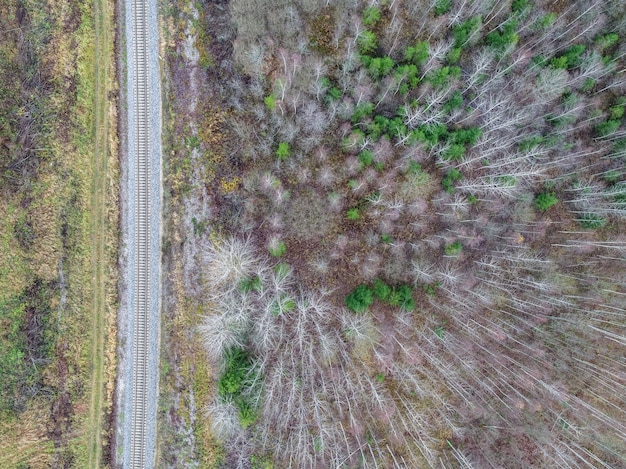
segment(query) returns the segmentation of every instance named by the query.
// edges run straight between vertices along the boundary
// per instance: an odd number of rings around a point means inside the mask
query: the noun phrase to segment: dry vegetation
[[[227,4],[209,2],[168,11],[170,46],[168,73],[170,99],[168,178],[168,260],[172,273],[166,315],[167,368],[163,380],[161,463],[166,467],[195,466],[272,468],[439,467],[621,467],[626,465],[626,377],[624,373],[626,158],[625,108],[626,31],[621,2],[473,1],[294,2],[234,0]]]
[[[89,446],[87,439],[104,431],[96,419],[102,411],[108,414],[112,391],[110,385],[94,416],[89,411],[92,394],[104,392],[104,381],[112,384],[114,343],[108,343],[103,373],[92,393],[92,373],[96,360],[92,355],[92,343],[106,341],[114,321],[117,222],[115,146],[109,134],[101,135],[100,154],[94,155],[96,133],[94,109],[102,111],[105,119],[99,119],[101,134],[106,128],[105,121],[114,121],[112,101],[107,93],[111,90],[112,72],[104,82],[94,71],[95,63],[111,64],[112,36],[96,45],[95,28],[111,28],[111,14],[106,24],[97,20],[93,2],[2,0],[0,4],[0,217],[0,466],[8,468],[86,467],[94,452],[102,455],[102,448]],[[93,318],[103,319],[102,338],[92,335]],[[96,81],[100,80],[100,94],[96,94]],[[100,6],[111,7],[104,0]],[[99,304],[92,303],[97,295]]]

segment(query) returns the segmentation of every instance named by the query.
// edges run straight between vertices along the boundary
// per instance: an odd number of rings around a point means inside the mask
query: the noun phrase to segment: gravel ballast
[[[133,357],[135,352],[134,335],[135,320],[136,230],[137,164],[136,143],[137,125],[135,79],[135,0],[124,0],[124,36],[126,61],[122,57],[122,85],[124,89],[122,105],[125,109],[126,124],[121,127],[127,132],[120,140],[127,143],[122,149],[122,178],[120,186],[122,205],[121,228],[122,232],[119,328],[116,440],[114,460],[124,468],[134,467],[131,462],[131,427],[134,404],[133,399]],[[149,106],[150,177],[149,190],[150,209],[149,218],[150,246],[148,263],[150,272],[148,332],[148,363],[145,450],[145,468],[154,467],[156,450],[156,418],[158,393],[160,304],[161,305],[161,216],[162,203],[161,158],[161,92],[158,48],[159,44],[156,0],[140,0],[146,2],[147,8]]]

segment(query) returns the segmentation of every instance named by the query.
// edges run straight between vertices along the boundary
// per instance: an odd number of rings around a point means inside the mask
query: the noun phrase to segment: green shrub
[[[447,138],[447,127],[443,124],[428,124],[426,125],[422,125],[414,129],[410,132],[411,138],[411,143],[426,143],[430,147],[437,145],[440,141]]]
[[[451,8],[451,0],[437,0],[434,7],[435,11],[435,16],[439,16],[449,12]]]
[[[347,210],[346,215],[347,219],[353,221],[359,220],[360,216],[359,209],[357,208],[351,208]]]
[[[452,168],[446,172],[442,180],[442,185],[445,191],[449,193],[454,193],[454,182],[455,182],[463,178],[462,174],[457,168]]]
[[[270,309],[270,313],[274,316],[278,316],[284,313],[292,312],[295,309],[296,305],[295,301],[291,298],[284,294],[282,294],[272,302]]]
[[[449,98],[443,105],[443,110],[448,113],[461,107],[463,103],[463,98],[461,92],[456,89]]]
[[[517,21],[509,21],[499,27],[497,31],[493,31],[486,36],[486,43],[495,49],[501,51],[518,43],[518,37],[516,30],[518,25]]]
[[[422,288],[425,293],[429,296],[434,297],[436,294],[436,289],[439,288],[440,284],[439,282],[433,282],[435,283],[428,284],[424,284]]]
[[[557,198],[553,192],[547,192],[543,193],[537,194],[533,202],[535,207],[542,212],[546,211],[559,202],[558,198]]]
[[[594,41],[597,46],[602,50],[610,47],[619,42],[619,38],[618,34],[614,33],[609,33],[609,34],[598,36]]]
[[[326,103],[339,100],[341,98],[342,94],[341,90],[335,86],[332,86],[330,79],[325,76],[322,80],[322,86],[327,90],[326,95],[324,99]]]
[[[482,25],[482,19],[480,15],[477,15],[457,25],[453,29],[453,34],[455,42],[453,46],[462,48],[471,40],[480,29]]]
[[[435,87],[440,88],[449,85],[452,80],[458,78],[461,73],[461,69],[457,66],[445,66],[438,69],[431,71],[427,76],[427,80]]]
[[[572,69],[580,66],[582,61],[581,57],[582,53],[586,50],[586,46],[581,44],[575,44],[566,49],[562,55],[551,58],[550,64],[553,68]]]
[[[369,124],[367,129],[368,135],[376,140],[386,135],[390,139],[391,137],[400,138],[406,134],[407,130],[402,118],[399,116],[392,118],[388,118],[381,115],[376,115],[371,123]]]
[[[218,392],[221,397],[225,398],[231,395],[239,393],[244,385],[244,382],[253,365],[248,353],[243,348],[237,347],[229,348],[225,353],[225,360],[226,364],[225,371],[218,381]]]
[[[620,120],[608,120],[596,126],[596,132],[598,136],[603,137],[608,136],[616,132],[620,125]]]
[[[369,116],[373,113],[374,109],[374,104],[367,102],[363,102],[365,103],[361,103],[355,107],[353,113],[351,117],[351,123],[356,124],[363,120],[364,118]]]
[[[263,457],[255,455],[251,455],[250,460],[251,465],[251,469],[276,469],[273,463],[269,457]]]
[[[276,151],[276,156],[279,160],[283,161],[287,159],[290,155],[291,152],[289,143],[285,142],[280,142]]]
[[[539,19],[537,23],[538,25],[541,29],[545,29],[551,26],[555,22],[557,18],[557,14],[553,12],[551,12],[544,15],[540,18]]]
[[[258,412],[250,402],[243,398],[239,397],[240,398],[235,399],[234,403],[238,410],[238,419],[240,424],[243,429],[247,429],[251,425],[255,423],[258,417]]]
[[[613,184],[617,182],[620,178],[622,176],[622,172],[613,168],[605,173],[604,178],[608,183]]]
[[[463,246],[461,242],[462,241],[457,240],[452,243],[447,245],[444,247],[444,251],[447,256],[456,256],[462,252]]]
[[[443,154],[443,158],[448,161],[460,161],[465,154],[466,149],[464,145],[458,144],[452,144],[444,150]]]
[[[415,88],[419,83],[419,78],[417,66],[413,64],[405,64],[399,66],[395,68],[394,77],[397,83],[401,83],[399,91],[402,94],[404,94],[410,90]]]
[[[274,268],[274,273],[275,273],[278,280],[281,280],[285,278],[291,273],[291,269],[289,265],[288,264],[284,262],[279,262]]]
[[[262,291],[262,284],[261,280],[259,276],[254,276],[241,280],[238,286],[239,290],[246,293],[253,291],[257,291],[258,292]]]
[[[359,152],[358,158],[362,168],[368,167],[372,165],[374,156],[372,151],[370,150],[365,150],[360,153]]]
[[[617,120],[622,118],[625,110],[623,105],[617,105],[609,108],[609,114],[610,120]]]
[[[352,292],[346,296],[345,302],[347,307],[354,312],[358,313],[366,311],[373,302],[374,299],[372,290],[365,285],[358,285]]]
[[[567,57],[563,56],[559,56],[561,57],[555,57],[550,60],[550,65],[552,68],[559,69],[567,69],[568,65]]]
[[[407,169],[407,173],[411,175],[417,175],[421,173],[422,171],[422,165],[419,163],[415,161],[411,160]]]
[[[429,54],[429,43],[425,41],[418,41],[414,46],[410,46],[405,50],[404,55],[404,59],[405,61],[418,67],[428,60]]]
[[[577,220],[582,228],[587,229],[597,229],[603,227],[607,223],[606,219],[598,215],[591,213],[585,213],[579,218]]]
[[[582,62],[581,55],[586,51],[586,46],[582,44],[577,44],[570,46],[563,55],[567,57],[568,67],[570,69],[580,66]]]
[[[402,309],[406,311],[413,311],[415,307],[414,301],[412,296],[413,292],[411,287],[405,284],[402,284],[395,288],[393,288],[389,297],[388,301],[391,306],[398,306]]]
[[[394,69],[395,63],[389,56],[370,58],[367,56],[363,56],[364,62],[366,66],[368,71],[373,78],[377,80],[391,73]]]
[[[268,249],[271,255],[275,257],[279,257],[283,256],[286,252],[286,247],[285,243],[281,240],[277,240],[270,245]]]
[[[482,136],[483,132],[479,127],[468,127],[470,128],[459,129],[449,132],[448,137],[449,141],[454,144],[460,144],[468,146],[472,146],[476,144],[477,140]]]
[[[461,47],[452,47],[446,55],[446,60],[450,65],[455,64],[459,61],[461,55],[462,49]]]
[[[368,26],[373,26],[379,21],[381,17],[381,13],[379,8],[375,6],[372,6],[365,9],[362,16],[362,20],[364,25],[370,27]]]
[[[274,95],[272,93],[264,98],[264,102],[267,109],[270,110],[274,110],[275,108],[275,103],[276,99]]]
[[[392,290],[390,286],[386,284],[383,280],[377,278],[374,282],[372,287],[372,291],[375,298],[379,300],[384,302],[388,300],[392,292]]]
[[[529,0],[513,0],[511,7],[512,12],[516,13],[520,13],[524,11],[527,7],[529,3]]]
[[[368,30],[363,30],[359,35],[357,39],[357,43],[360,53],[364,55],[369,55],[376,52],[378,45],[378,39],[375,33]]]

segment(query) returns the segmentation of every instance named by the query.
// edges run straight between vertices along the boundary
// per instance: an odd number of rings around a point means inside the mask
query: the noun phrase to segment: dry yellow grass
[[[0,421],[0,468],[14,468],[20,465],[35,469],[49,468],[53,466],[54,446],[47,436],[46,423],[50,417],[44,403],[34,403],[31,408],[25,411],[19,419],[8,421]]]

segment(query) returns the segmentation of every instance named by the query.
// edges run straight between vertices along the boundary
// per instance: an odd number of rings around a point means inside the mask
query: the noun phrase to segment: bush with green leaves
[[[587,229],[597,229],[602,227],[608,223],[606,219],[598,215],[591,213],[585,213],[580,216],[577,220],[582,228]]]
[[[374,158],[374,153],[370,150],[365,150],[360,153],[357,157],[361,165],[361,168],[365,168],[371,166],[373,162]]]
[[[460,47],[454,47],[450,49],[446,55],[446,61],[449,65],[453,65],[457,63],[459,61],[463,49]]]
[[[264,98],[264,102],[267,109],[271,111],[275,109],[276,99],[276,98],[272,93]]]
[[[371,6],[364,9],[362,16],[362,21],[364,25],[368,27],[375,26],[377,22],[381,19],[381,14],[380,9],[376,6]]]
[[[537,24],[540,29],[546,29],[553,25],[557,18],[558,18],[557,14],[553,12],[549,12],[538,19]]]
[[[393,71],[395,66],[395,62],[389,56],[379,57],[370,57],[366,55],[362,56],[362,60],[372,78],[378,80],[385,76],[389,75]]]
[[[465,146],[461,144],[453,144],[444,149],[442,156],[444,160],[449,161],[458,161],[462,160],[465,154],[466,150]]]
[[[449,244],[444,247],[444,251],[447,256],[455,256],[459,255],[462,251],[463,247],[461,240],[457,240],[452,243]]]
[[[411,287],[405,284],[403,284],[393,288],[388,298],[388,303],[392,306],[398,306],[402,309],[406,311],[412,311],[415,309],[415,305],[413,297],[413,291]]]
[[[346,296],[345,301],[346,306],[352,311],[358,313],[364,312],[370,307],[374,300],[374,295],[372,290],[368,286],[364,285],[359,285]]]
[[[224,355],[225,365],[225,370],[218,382],[218,393],[223,398],[240,393],[245,384],[246,378],[252,369],[253,363],[247,351],[239,347],[234,347],[227,350]]]
[[[553,68],[572,69],[580,66],[582,62],[582,58],[581,56],[586,49],[586,46],[582,44],[575,44],[566,49],[564,53],[558,56],[553,57],[550,62],[550,66]]]
[[[452,1],[450,0],[436,0],[434,7],[435,12],[435,16],[439,16],[449,12],[451,8],[451,5]]]
[[[219,379],[217,387],[219,396],[222,401],[232,402],[238,410],[238,419],[242,428],[246,429],[256,421],[258,417],[258,412],[250,397],[252,386],[256,385],[259,381],[254,374],[259,372],[254,370],[254,363],[248,352],[244,348],[238,347],[233,347],[226,350],[224,354],[225,368],[223,373]]]
[[[404,53],[404,61],[419,67],[425,63],[428,60],[430,52],[429,51],[430,46],[428,42],[424,41],[418,41],[415,45],[407,47]]]
[[[276,151],[276,156],[279,160],[283,161],[287,159],[290,155],[291,153],[291,149],[289,143],[285,142],[280,142]]]
[[[511,5],[511,9],[513,13],[521,13],[528,7],[529,3],[530,0],[513,0],[513,1]]]
[[[374,280],[372,287],[373,296],[380,301],[384,302],[388,300],[392,292],[392,288],[385,282],[379,278]]]
[[[373,103],[368,102],[364,102],[355,106],[354,110],[351,117],[351,121],[354,125],[360,122],[365,118],[370,116],[373,112],[375,107]]]
[[[436,295],[436,291],[440,286],[440,282],[435,282],[427,284],[423,284],[422,288],[425,294],[429,296],[433,297]]]
[[[475,145],[484,132],[478,127],[471,127],[458,129],[452,131],[448,131],[447,135],[447,139],[453,144],[461,144],[469,147]]]
[[[599,49],[603,50],[611,47],[619,41],[619,35],[615,33],[610,33],[602,35],[595,37],[594,42]]]
[[[259,276],[256,275],[251,277],[245,278],[241,280],[238,286],[239,290],[245,293],[254,291],[258,292],[262,291],[262,282]]]
[[[559,201],[554,192],[545,192],[537,194],[535,198],[533,203],[536,208],[542,212],[546,211],[558,203]]]
[[[463,103],[463,97],[460,91],[455,90],[444,104],[443,109],[446,113],[450,113],[455,110],[460,108]]]
[[[449,193],[454,193],[454,183],[462,179],[463,177],[462,173],[457,168],[452,168],[446,172],[442,180],[442,185],[445,191]]]
[[[292,298],[285,294],[281,294],[278,298],[275,298],[270,306],[270,311],[273,316],[278,316],[284,313],[288,313],[294,310],[296,306],[295,302]]]
[[[485,39],[488,45],[497,50],[501,51],[517,44],[519,38],[516,32],[518,24],[516,20],[510,20],[503,24],[496,30],[488,34]]]
[[[478,40],[480,28],[482,27],[482,17],[478,15],[473,17],[472,17],[457,25],[453,28],[454,46],[462,48]]]
[[[357,39],[357,43],[360,53],[364,55],[371,55],[377,51],[378,47],[378,39],[375,33],[369,30],[363,30],[359,35]]]
[[[359,219],[360,217],[360,213],[358,208],[354,207],[347,210],[346,215],[347,219],[351,221],[355,221]]]
[[[286,252],[286,247],[285,243],[281,240],[274,240],[274,241],[270,243],[268,249],[271,255],[275,257],[279,257],[283,256]]]
[[[433,70],[427,75],[427,79],[434,87],[439,88],[449,86],[451,82],[455,79],[459,78],[461,74],[461,69],[457,66],[445,66],[438,69]]]
[[[396,67],[394,71],[394,78],[399,86],[398,91],[402,96],[418,86],[420,82],[420,80],[417,67],[413,64],[403,64]]]

